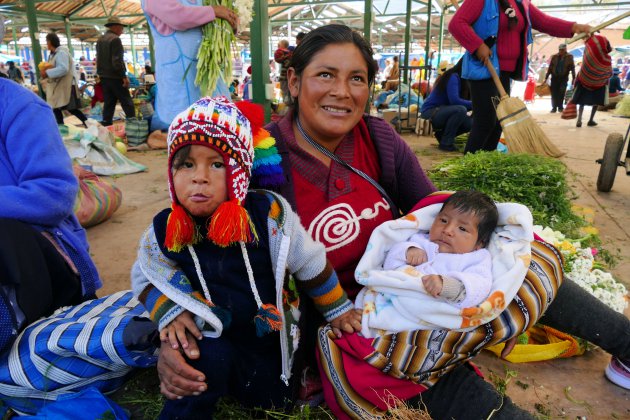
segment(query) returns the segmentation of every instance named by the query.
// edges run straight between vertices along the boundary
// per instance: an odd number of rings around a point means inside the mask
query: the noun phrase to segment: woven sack
[[[122,193],[120,189],[107,181],[101,179],[94,173],[80,166],[75,164],[73,168],[75,175],[78,179],[80,188],[74,206],[74,212],[81,225],[86,228],[100,223],[110,218],[116,210],[120,207],[122,200]]]
[[[567,103],[563,111],[562,110],[561,118],[567,120],[577,118],[577,108],[576,104],[571,101]]]
[[[535,93],[540,97],[547,96],[551,95],[551,91],[550,87],[547,83],[543,83],[535,87]]]
[[[137,146],[145,142],[149,134],[149,121],[141,118],[131,118],[126,120],[125,125],[125,130],[127,138],[127,142],[129,146]]]

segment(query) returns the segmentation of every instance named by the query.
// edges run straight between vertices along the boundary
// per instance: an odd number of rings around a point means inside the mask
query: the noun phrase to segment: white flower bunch
[[[623,313],[628,304],[626,300],[627,290],[625,286],[615,280],[611,274],[598,268],[593,268],[594,259],[593,254],[593,250],[589,248],[581,248],[580,242],[572,242],[561,233],[553,230],[548,227],[534,226],[534,232],[544,240],[556,246],[564,256],[566,260],[565,269],[566,276],[577,283],[581,287],[611,308],[618,312]]]
[[[239,17],[239,31],[243,28],[248,27],[253,18],[253,12],[254,0],[234,0],[233,5]]]

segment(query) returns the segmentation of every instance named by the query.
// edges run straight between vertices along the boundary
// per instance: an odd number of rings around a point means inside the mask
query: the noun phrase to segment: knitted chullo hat
[[[183,147],[190,145],[202,145],[212,148],[222,156],[226,169],[228,200],[219,205],[209,219],[207,238],[219,246],[226,247],[236,243],[240,244],[249,277],[251,288],[259,308],[255,321],[257,333],[261,335],[281,328],[281,319],[277,308],[272,304],[263,304],[257,291],[245,244],[258,238],[247,211],[242,205],[246,197],[253,170],[260,186],[276,186],[283,178],[275,141],[262,126],[265,117],[261,106],[244,101],[234,104],[224,97],[211,98],[207,97],[197,101],[176,117],[170,126],[167,139],[168,155],[168,176],[172,210],[167,221],[165,245],[170,251],[180,252],[186,246],[193,256],[193,260],[197,259],[192,245],[200,240],[194,220],[178,201],[174,188],[172,167],[174,154]],[[207,301],[212,302],[201,269],[196,267]],[[260,161],[254,166],[254,155],[261,155]]]

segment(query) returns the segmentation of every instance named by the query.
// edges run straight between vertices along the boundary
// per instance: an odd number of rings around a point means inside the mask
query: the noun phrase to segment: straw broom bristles
[[[535,121],[527,109],[525,104],[518,98],[511,97],[507,97],[500,98],[500,102],[496,106],[497,117],[502,127],[504,136],[508,145],[508,149],[510,153],[530,153],[555,157],[559,157],[564,155],[548,138],[544,132]]]
[[[526,153],[544,155],[552,157],[559,157],[564,155],[548,138],[542,130],[536,123],[527,109],[525,104],[518,98],[509,97],[505,91],[497,74],[491,62],[487,61],[487,67],[497,88],[500,95],[499,103],[495,104],[497,116],[503,130],[504,136],[508,145],[509,152],[514,153]]]

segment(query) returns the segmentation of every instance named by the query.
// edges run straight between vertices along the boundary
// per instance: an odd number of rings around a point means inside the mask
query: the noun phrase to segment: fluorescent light
[[[384,33],[388,33],[388,31],[387,30],[383,28],[382,30],[381,28],[381,32]]]
[[[28,27],[24,27],[19,31],[22,33],[24,33],[28,31]]]
[[[324,10],[322,13],[322,15],[332,18],[337,18],[338,16],[338,15],[328,10]]]
[[[397,21],[396,23],[401,26],[406,26],[406,22],[401,21]]]
[[[329,7],[334,10],[337,13],[341,15],[347,14],[347,11],[344,9],[336,5],[333,5]]]

